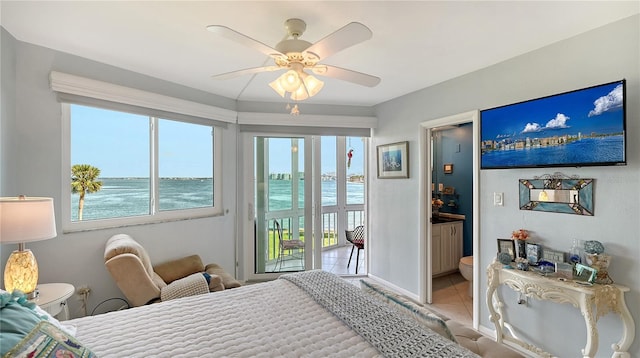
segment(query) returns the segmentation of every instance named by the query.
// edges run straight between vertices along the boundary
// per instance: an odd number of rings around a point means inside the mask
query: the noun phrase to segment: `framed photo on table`
[[[512,261],[515,260],[516,256],[515,245],[514,240],[508,239],[497,239],[498,249],[498,254],[505,252],[511,255]]]
[[[381,179],[404,178],[409,178],[409,148],[408,141],[400,142],[377,146],[377,176]]]

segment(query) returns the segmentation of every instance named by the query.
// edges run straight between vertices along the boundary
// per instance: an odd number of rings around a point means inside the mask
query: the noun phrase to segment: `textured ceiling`
[[[325,77],[325,87],[318,95],[306,101],[310,103],[371,106],[491,65],[638,13],[640,9],[639,1],[498,1],[494,2],[472,1],[297,1],[293,2],[257,1],[178,1],[104,1],[5,1],[1,1],[1,25],[19,40],[58,50],[241,101],[286,102],[267,86],[281,72],[268,72],[226,80],[212,80],[211,75],[273,63],[265,55],[207,31],[205,26],[213,24],[224,25],[273,47],[285,36],[284,21],[289,18],[301,18],[307,23],[307,29],[301,38],[313,43],[353,21],[361,22],[373,30],[373,38],[331,56],[321,62],[381,77],[381,83],[373,89]]]

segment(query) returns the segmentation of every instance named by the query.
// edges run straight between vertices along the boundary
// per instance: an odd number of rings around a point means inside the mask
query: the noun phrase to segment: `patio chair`
[[[282,270],[283,260],[284,262],[285,251],[297,250],[301,265],[302,268],[304,268],[304,241],[297,239],[290,239],[286,240],[284,239],[283,230],[278,220],[274,220],[274,228],[277,239],[279,243],[279,254],[276,263],[274,267],[274,271],[277,271],[278,265],[279,263]],[[288,256],[295,257],[292,255],[286,255]]]
[[[355,272],[357,275],[358,271],[359,256],[360,250],[364,250],[364,226],[361,225],[354,228],[354,230],[345,230],[346,238],[353,246],[351,252],[347,266],[348,269],[349,267],[353,254],[353,250],[357,248],[356,267]]]

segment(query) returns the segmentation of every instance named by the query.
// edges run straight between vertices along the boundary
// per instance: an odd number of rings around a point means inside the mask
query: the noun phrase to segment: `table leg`
[[[622,337],[618,343],[612,345],[612,349],[614,352],[611,358],[629,358],[631,357],[628,351],[629,348],[633,342],[635,335],[635,324],[624,299],[624,293],[619,290],[617,297],[617,304],[618,312],[623,323],[623,333]]]
[[[502,343],[503,337],[503,325],[502,312],[501,308],[502,304],[497,294],[496,290],[498,286],[497,277],[497,273],[490,267],[488,271],[488,286],[486,296],[486,300],[487,304],[490,314],[490,319],[494,324],[496,328],[496,343]],[[495,299],[495,305],[493,304]]]
[[[585,347],[582,352],[584,358],[589,358],[594,357],[598,349],[598,332],[593,315],[593,300],[586,295],[582,295],[580,302],[580,309],[585,321],[587,332],[587,339]]]
[[[69,318],[69,311],[68,306],[66,301],[64,301],[60,303],[63,307],[62,310],[58,315],[58,319],[61,320],[68,320]]]

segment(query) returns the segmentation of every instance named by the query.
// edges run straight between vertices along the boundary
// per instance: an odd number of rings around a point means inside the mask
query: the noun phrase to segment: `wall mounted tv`
[[[620,165],[626,165],[626,124],[625,117],[626,91],[625,80],[613,82],[495,108],[480,111],[481,141],[481,169],[488,169],[540,167],[570,167]]]

